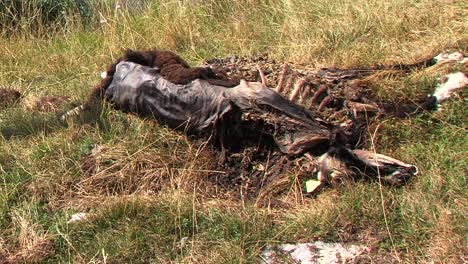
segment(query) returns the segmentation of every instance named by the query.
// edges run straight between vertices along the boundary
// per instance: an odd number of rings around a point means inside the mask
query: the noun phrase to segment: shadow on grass
[[[51,133],[59,128],[64,126],[60,124],[58,119],[53,113],[49,113],[33,112],[19,108],[11,108],[4,111],[0,114],[0,135],[8,140],[13,137],[25,137],[42,133]]]
[[[60,121],[60,114],[56,113],[32,111],[19,108],[10,108],[0,112],[0,136],[8,140],[12,138],[22,138],[43,133],[47,135],[61,129],[68,127],[69,123]],[[76,118],[72,121],[76,124],[95,124],[100,128],[105,130],[109,125],[105,117],[98,114],[93,113],[79,118]]]

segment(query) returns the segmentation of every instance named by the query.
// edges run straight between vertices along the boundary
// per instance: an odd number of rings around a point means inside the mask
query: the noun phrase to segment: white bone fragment
[[[439,103],[451,97],[451,96],[455,91],[460,89],[468,85],[468,80],[467,76],[463,73],[462,72],[458,72],[456,73],[449,74],[441,78],[445,80],[446,81],[442,83],[438,86],[437,86],[435,91],[433,94],[434,97],[436,97]]]

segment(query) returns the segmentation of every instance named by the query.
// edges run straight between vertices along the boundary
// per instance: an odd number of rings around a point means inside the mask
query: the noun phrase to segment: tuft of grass
[[[52,114],[48,113],[42,113],[32,112],[28,110],[22,109],[13,109],[15,108],[3,111],[0,115],[0,135],[6,139],[22,137],[29,136],[37,134],[45,134],[50,133],[56,129],[63,126],[59,122],[58,117]]]

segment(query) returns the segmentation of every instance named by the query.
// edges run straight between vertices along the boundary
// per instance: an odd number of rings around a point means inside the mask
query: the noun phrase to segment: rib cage
[[[204,65],[226,71],[227,75],[235,79],[244,79],[248,81],[262,82],[285,97],[309,110],[313,111],[322,118],[336,124],[342,124],[345,120],[344,114],[350,110],[355,117],[358,112],[366,112],[366,119],[369,112],[382,112],[381,108],[372,95],[364,78],[381,71],[400,72],[406,72],[431,66],[442,61],[435,58],[425,59],[415,63],[409,64],[379,65],[366,68],[339,69],[335,68],[324,68],[317,71],[305,65],[284,63],[280,64],[270,59],[266,54],[249,58],[239,58],[233,56],[223,59],[216,59],[208,60]],[[446,59],[445,62],[461,61],[465,56],[457,51],[457,60]]]
[[[224,59],[216,59],[208,60],[205,65],[225,70],[229,77],[236,79],[243,79],[250,81],[266,82],[267,86],[274,89],[290,100],[302,105],[307,108],[312,109],[315,105],[311,100],[315,92],[320,88],[327,86],[328,82],[320,77],[313,71],[305,66],[298,66],[286,63],[280,64],[263,56],[255,56],[251,58],[238,58],[234,56]]]
[[[251,58],[239,58],[234,56],[223,59],[216,59],[208,60],[204,65],[226,71],[227,75],[235,79],[243,79],[250,81],[262,82],[267,86],[273,89],[285,97],[309,110],[321,113],[321,117],[328,119],[331,121],[329,117],[337,117],[336,110],[340,110],[345,107],[345,102],[349,101],[364,102],[363,95],[367,94],[367,88],[360,86],[358,82],[345,83],[345,81],[365,76],[375,72],[375,69],[361,70],[348,70],[324,69],[318,72],[304,65],[291,64],[287,63],[277,63],[273,60],[268,59],[266,56],[255,56]],[[333,108],[333,111],[328,109],[328,107]]]

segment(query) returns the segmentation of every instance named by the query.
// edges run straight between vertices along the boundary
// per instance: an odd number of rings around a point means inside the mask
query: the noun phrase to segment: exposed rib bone
[[[301,90],[301,88],[304,86],[305,80],[303,79],[299,81],[295,84],[295,87],[291,94],[289,98],[290,101],[295,101],[298,95]]]
[[[324,107],[331,101],[332,97],[329,95],[325,97],[320,104],[317,110],[317,111],[321,111],[323,108]]]
[[[327,85],[326,85],[322,84],[324,85],[319,86],[316,92],[315,92],[313,97],[311,101],[312,104],[316,102],[319,96],[328,89]]]
[[[287,83],[286,84],[285,88],[283,92],[283,94],[287,95],[289,92],[292,85],[292,84],[294,77],[295,76],[290,76]]]
[[[283,67],[279,80],[278,84],[275,90],[276,92],[281,93],[283,84],[284,83],[284,79],[287,71],[288,65],[286,64],[284,64]]]
[[[300,104],[303,104],[306,97],[309,95],[311,88],[310,84],[306,84],[305,87],[302,92],[299,101]]]
[[[267,81],[267,80],[264,73],[258,65],[257,67],[261,80],[262,84],[266,86],[268,86]]]

